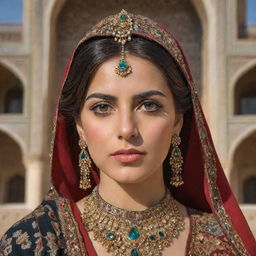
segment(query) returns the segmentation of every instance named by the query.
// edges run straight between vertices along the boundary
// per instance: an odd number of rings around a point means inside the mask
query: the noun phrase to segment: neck
[[[152,175],[146,180],[138,183],[125,184],[121,184],[112,179],[108,176],[101,172],[99,188],[99,193],[104,200],[112,205],[126,210],[135,211],[141,211],[153,206],[159,202],[164,197],[166,190],[165,185],[163,179],[162,170]]]

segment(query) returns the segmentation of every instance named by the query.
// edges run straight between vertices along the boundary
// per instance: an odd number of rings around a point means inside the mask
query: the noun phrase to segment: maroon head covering
[[[256,255],[256,243],[228,183],[215,150],[207,123],[203,114],[190,70],[184,55],[177,41],[171,33],[161,25],[145,17],[137,15],[129,14],[133,22],[133,29],[130,35],[136,35],[153,41],[165,48],[177,63],[189,86],[191,93],[193,108],[189,115],[184,116],[185,121],[181,133],[183,143],[182,148],[184,155],[184,164],[183,175],[184,185],[178,188],[172,189],[172,193],[176,199],[185,205],[203,211],[212,212],[220,224],[226,236],[237,250],[238,255]],[[52,144],[52,179],[53,185],[61,197],[69,199],[73,204],[91,192],[91,190],[86,191],[79,189],[79,177],[78,158],[79,153],[78,140],[78,133],[72,134],[68,128],[64,118],[57,107],[54,134]],[[63,84],[65,87],[65,81],[69,74],[69,69],[78,48],[82,46],[84,42],[93,37],[113,37],[110,25],[116,20],[116,15],[105,18],[89,31],[80,42],[77,47],[66,68]],[[92,189],[99,181],[96,165],[91,170]],[[90,251],[91,244],[86,242],[87,251]],[[75,211],[75,218],[79,219],[79,214]]]

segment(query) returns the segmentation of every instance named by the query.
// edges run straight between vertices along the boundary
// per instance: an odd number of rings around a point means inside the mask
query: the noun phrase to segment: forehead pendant
[[[131,33],[133,26],[133,22],[131,18],[128,13],[124,10],[123,10],[118,14],[116,15],[113,21],[112,26],[114,40],[121,44],[121,58],[118,64],[115,69],[116,74],[121,75],[119,76],[125,77],[132,73],[132,68],[127,62],[125,58],[125,52],[124,47],[126,42],[131,40]]]

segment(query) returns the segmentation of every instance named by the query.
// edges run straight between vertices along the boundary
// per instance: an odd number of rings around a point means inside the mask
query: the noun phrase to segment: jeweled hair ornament
[[[119,14],[115,15],[115,17],[113,21],[112,28],[113,33],[111,34],[114,36],[114,40],[121,44],[121,59],[115,69],[115,72],[119,75],[123,77],[125,77],[132,73],[132,68],[127,62],[125,59],[125,51],[124,47],[126,42],[131,40],[131,32],[133,28],[133,23],[132,19],[126,10],[122,10]]]

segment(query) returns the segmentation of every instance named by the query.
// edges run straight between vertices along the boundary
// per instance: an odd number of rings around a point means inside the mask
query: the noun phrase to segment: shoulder
[[[191,218],[192,222],[196,223],[196,230],[202,232],[207,232],[215,236],[218,236],[223,234],[221,227],[217,221],[213,213],[202,212],[197,210],[191,209],[189,209],[189,214]]]
[[[51,255],[57,255],[57,251],[63,247],[63,241],[62,237],[56,209],[56,204],[51,200],[45,201],[29,214],[9,228],[9,229],[3,236],[0,241],[0,256],[5,255],[5,256],[12,255],[47,255],[47,251],[51,250]]]
[[[214,214],[210,213],[202,212],[195,210],[191,209],[189,210],[191,221],[191,240],[189,254],[187,255],[191,256],[210,255],[220,255],[235,256],[236,252],[234,251],[233,247],[230,243],[216,218],[215,218]]]

